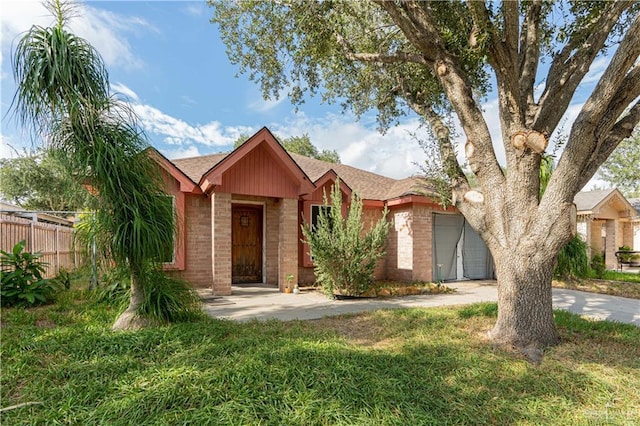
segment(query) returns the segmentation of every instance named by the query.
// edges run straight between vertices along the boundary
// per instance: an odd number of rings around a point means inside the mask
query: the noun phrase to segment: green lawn
[[[640,283],[640,273],[635,272],[616,271],[608,270],[604,272],[603,279],[607,280],[629,282],[636,283]]]
[[[181,424],[246,425],[320,425],[349,424],[367,425],[486,424],[556,425],[633,424],[640,414],[640,329],[634,326],[588,321],[564,312],[556,313],[563,344],[549,350],[540,366],[529,364],[516,354],[492,347],[483,337],[495,320],[496,304],[483,304],[460,308],[394,310],[313,321],[250,323],[244,324],[210,319],[136,332],[113,333],[109,329],[115,315],[114,310],[86,302],[78,291],[65,294],[58,304],[29,310],[2,309],[2,408],[32,400],[42,404],[2,412],[0,424],[165,425]]]

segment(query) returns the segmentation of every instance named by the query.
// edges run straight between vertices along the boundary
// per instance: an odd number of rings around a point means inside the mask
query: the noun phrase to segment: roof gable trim
[[[222,184],[222,175],[239,162],[243,158],[261,144],[266,144],[266,146],[275,159],[283,168],[290,178],[298,183],[299,190],[299,194],[306,194],[314,191],[315,187],[307,175],[286,151],[271,132],[265,126],[205,173],[200,180],[199,185],[202,190],[206,193],[214,189],[214,187]]]

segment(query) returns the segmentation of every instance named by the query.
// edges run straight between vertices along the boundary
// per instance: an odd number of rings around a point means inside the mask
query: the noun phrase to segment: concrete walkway
[[[456,305],[493,301],[497,301],[497,287],[495,281],[463,281],[445,284],[458,291],[448,294],[409,296],[387,299],[331,300],[318,292],[304,291],[297,295],[280,293],[274,288],[264,285],[251,285],[233,286],[233,296],[216,297],[208,290],[201,290],[200,294],[205,301],[205,312],[212,317],[230,319],[240,321],[277,319],[282,320],[305,320],[343,314],[394,308],[429,307]],[[601,320],[610,320],[633,324],[640,327],[640,300],[561,289],[553,289],[553,301],[554,309],[562,309]]]

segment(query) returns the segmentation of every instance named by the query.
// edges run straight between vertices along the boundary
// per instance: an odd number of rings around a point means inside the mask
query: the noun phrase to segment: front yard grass
[[[456,308],[391,310],[311,321],[239,323],[209,319],[134,332],[110,332],[116,310],[87,301],[83,292],[66,292],[57,304],[33,309],[3,309],[1,315],[2,407],[33,401],[42,404],[3,411],[0,421],[2,425],[65,424],[145,425],[149,424],[276,425],[406,425],[429,424],[480,425],[484,424],[555,425],[633,424],[640,415],[640,328],[629,325],[589,321],[559,310],[555,315],[563,343],[547,351],[541,365],[531,365],[516,354],[491,346],[484,337],[496,319],[496,304],[478,304]]]

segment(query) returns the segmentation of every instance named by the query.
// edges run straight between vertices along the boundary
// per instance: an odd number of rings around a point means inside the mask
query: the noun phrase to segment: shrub
[[[600,279],[602,279],[604,276],[606,270],[606,266],[602,254],[596,254],[592,256],[591,263],[591,268],[594,272],[596,277]]]
[[[144,270],[141,278],[144,288],[145,298],[138,311],[139,315],[156,323],[164,323],[186,321],[198,318],[202,314],[200,299],[197,293],[184,281],[165,275],[157,265],[147,265]],[[94,293],[95,302],[113,306],[120,310],[124,310],[129,304],[131,288],[131,274],[128,268],[116,267],[102,275],[101,283]]]
[[[155,266],[148,266],[145,270],[142,279],[145,297],[143,304],[139,308],[139,314],[146,318],[160,323],[173,322],[188,321],[196,319],[202,315],[201,302],[199,297],[195,290],[185,281],[165,275],[162,270]]]
[[[618,252],[618,257],[622,263],[635,263],[639,258],[640,260],[640,255],[633,253],[633,251],[630,246],[624,245],[618,248],[619,254]]]
[[[302,230],[305,242],[309,244],[310,254],[313,259],[316,276],[324,291],[328,296],[333,297],[334,292],[338,291],[344,294],[357,296],[367,291],[373,282],[373,275],[377,260],[385,254],[384,248],[390,225],[386,218],[387,210],[383,211],[382,217],[365,232],[362,217],[362,201],[355,193],[345,219],[342,214],[342,196],[338,179],[331,190],[331,205],[324,194],[324,205],[331,208],[320,209],[317,226],[313,227],[307,223],[303,225]]]
[[[577,234],[562,248],[557,257],[557,263],[554,272],[554,276],[558,278],[585,278],[588,274],[588,266],[587,245]]]
[[[122,310],[128,305],[130,296],[130,273],[128,268],[115,266],[102,275],[101,279],[101,283],[96,289],[94,295],[94,300],[99,303],[104,303]]]
[[[45,303],[51,300],[56,292],[60,290],[58,283],[54,280],[43,278],[47,263],[40,261],[41,254],[25,252],[25,241],[23,240],[14,246],[11,253],[0,251],[0,297],[2,306],[18,306],[29,307]]]

